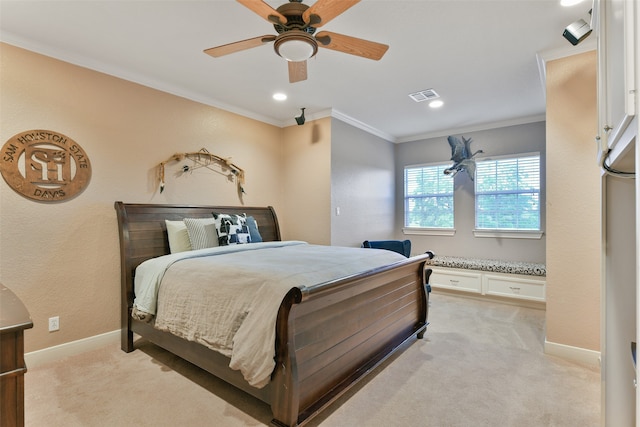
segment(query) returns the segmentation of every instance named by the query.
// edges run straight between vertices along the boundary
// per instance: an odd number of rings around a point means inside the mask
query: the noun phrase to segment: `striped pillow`
[[[185,218],[184,222],[186,226],[191,244],[193,250],[201,249],[219,246],[216,230],[215,220],[212,218]]]

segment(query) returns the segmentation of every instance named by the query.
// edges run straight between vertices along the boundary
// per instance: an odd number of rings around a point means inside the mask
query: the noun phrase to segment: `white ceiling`
[[[322,48],[308,63],[308,81],[288,83],[287,64],[267,45],[215,59],[203,53],[206,48],[276,32],[271,24],[234,0],[148,0],[126,1],[0,0],[0,40],[20,47],[280,126],[292,125],[302,106],[308,119],[332,115],[394,142],[400,142],[544,119],[545,99],[538,57],[551,59],[595,47],[594,35],[578,46],[572,46],[561,36],[565,27],[579,18],[588,19],[590,0],[569,8],[560,6],[560,0],[363,0],[327,24],[321,29],[387,44],[391,47],[379,62]],[[434,88],[446,105],[437,110],[429,108],[427,102],[415,103],[408,94],[430,88]],[[279,91],[289,95],[285,102],[274,102],[272,94]],[[287,0],[267,0],[275,9]],[[315,0],[304,0],[309,6]]]

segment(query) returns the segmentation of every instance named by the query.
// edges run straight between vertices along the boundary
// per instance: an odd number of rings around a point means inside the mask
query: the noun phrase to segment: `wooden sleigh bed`
[[[130,204],[116,201],[121,257],[121,347],[126,353],[134,350],[134,333],[173,353],[270,405],[273,415],[272,424],[279,426],[297,426],[303,424],[336,399],[413,336],[422,338],[427,328],[428,302],[428,282],[431,271],[426,263],[430,256],[426,254],[404,259],[382,267],[319,284],[304,289],[294,288],[287,293],[279,308],[276,321],[275,366],[268,385],[259,389],[251,386],[238,371],[229,369],[229,358],[202,345],[154,328],[153,324],[133,319],[131,313],[134,301],[134,275],[137,266],[146,260],[168,254],[169,248],[165,220],[211,217],[213,211],[223,213],[245,213],[255,218],[264,241],[281,241],[281,236],[276,215],[272,207],[231,207]],[[340,329],[342,337],[338,340],[326,331]]]

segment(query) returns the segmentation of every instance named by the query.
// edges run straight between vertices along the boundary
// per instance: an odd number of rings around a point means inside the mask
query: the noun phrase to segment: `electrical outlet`
[[[59,320],[59,316],[57,316],[49,318],[49,332],[58,331],[60,327]]]

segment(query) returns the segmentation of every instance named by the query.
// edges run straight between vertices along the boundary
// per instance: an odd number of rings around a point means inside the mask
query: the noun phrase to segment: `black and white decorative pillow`
[[[213,216],[215,221],[215,225],[218,237],[218,241],[220,246],[235,244],[241,244],[250,243],[251,241],[249,230],[246,219],[246,214],[229,214],[215,213],[214,211]]]

